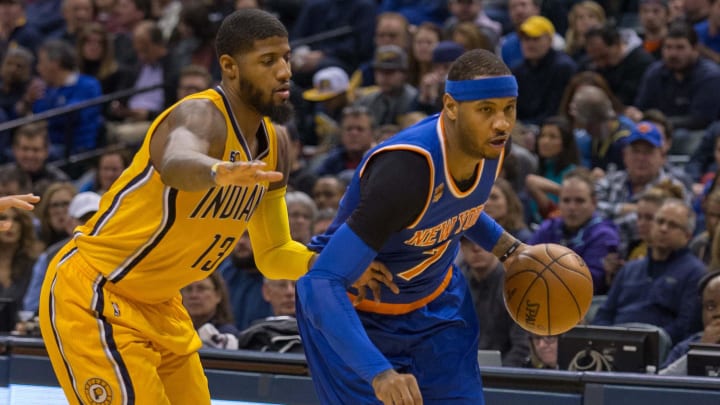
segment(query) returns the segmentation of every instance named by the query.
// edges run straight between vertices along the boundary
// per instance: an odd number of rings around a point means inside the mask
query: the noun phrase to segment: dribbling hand
[[[223,162],[217,165],[215,175],[215,183],[221,186],[227,185],[246,186],[251,186],[263,181],[276,182],[282,180],[283,176],[282,172],[265,170],[267,163],[260,161],[252,161],[250,162]]]
[[[411,374],[401,374],[392,369],[390,369],[377,375],[372,382],[372,386],[378,399],[385,405],[422,405],[423,401],[416,378]]]
[[[352,305],[357,306],[366,297],[368,288],[372,291],[374,300],[375,302],[380,303],[381,284],[383,284],[389,288],[393,293],[398,294],[400,290],[392,280],[393,276],[389,269],[383,264],[374,260],[361,276],[352,286],[353,288],[357,289],[358,294]]]

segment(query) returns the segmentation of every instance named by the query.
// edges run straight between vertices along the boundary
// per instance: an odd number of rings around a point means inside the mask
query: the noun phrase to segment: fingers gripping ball
[[[593,294],[593,286],[591,274],[583,259],[569,248],[556,244],[541,244],[532,246],[519,253],[517,259],[505,273],[504,295],[505,305],[512,318],[525,330],[540,335],[555,335],[563,333],[577,325],[584,317],[590,306]]]

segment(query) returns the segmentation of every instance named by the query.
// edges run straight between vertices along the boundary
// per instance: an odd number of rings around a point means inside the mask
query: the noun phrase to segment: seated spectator
[[[448,38],[459,44],[467,51],[474,49],[484,49],[489,51],[493,51],[497,41],[497,37],[489,37],[482,29],[472,22],[463,22],[454,26],[449,32]]]
[[[403,14],[408,20],[410,24],[418,25],[425,21],[430,21],[439,25],[443,23],[448,17],[447,0],[381,0],[378,12],[394,11]]]
[[[670,27],[662,48],[662,60],[653,63],[646,71],[641,81],[634,106],[641,111],[653,108],[660,110],[665,114],[676,129],[699,130],[703,129],[720,115],[720,104],[714,101],[715,94],[720,93],[720,68],[713,62],[700,57],[698,47],[698,40],[696,32],[684,22],[673,22]],[[642,116],[638,110],[632,110],[631,115]]]
[[[713,241],[718,229],[718,224],[720,221],[720,190],[716,189],[702,199],[702,209],[704,216],[704,229],[692,239],[689,246],[690,250],[702,261],[707,265],[711,263]]]
[[[502,353],[502,366],[521,367],[529,354],[528,335],[509,315],[503,303],[503,288],[505,271],[503,266],[496,256],[466,238],[462,238],[458,266],[466,278],[481,328],[478,350],[497,350]]]
[[[410,44],[410,34],[409,25],[407,19],[401,14],[393,12],[385,12],[378,15],[374,35],[374,48],[390,45],[395,45],[407,51]],[[367,88],[375,85],[375,76],[374,67],[371,61],[361,63],[358,68],[352,75],[352,80],[353,88]]]
[[[8,49],[20,46],[25,48],[33,52],[37,51],[43,39],[43,35],[36,29],[38,28],[28,23],[33,20],[28,20],[25,10],[24,2],[20,0],[2,0],[0,3],[0,49]]]
[[[38,113],[94,99],[102,95],[100,83],[93,77],[78,72],[76,49],[61,40],[48,40],[39,48],[37,70],[45,85],[44,91],[31,87],[22,100],[33,104],[20,105],[16,110],[19,114]],[[81,152],[95,149],[98,145],[99,130],[103,122],[100,106],[95,105],[47,119],[51,150],[51,157],[57,159]]]
[[[606,278],[606,284],[610,285],[617,271],[627,262],[634,260],[641,259],[647,256],[650,239],[650,232],[652,227],[654,215],[658,211],[665,199],[669,198],[682,199],[684,196],[684,192],[681,186],[669,180],[664,180],[641,194],[637,201],[635,225],[633,233],[636,237],[632,239],[631,238],[627,247],[616,252],[611,252],[606,256],[603,262]],[[628,221],[627,226],[634,225]]]
[[[119,91],[128,89],[125,85],[129,79],[130,71],[127,67],[121,66],[115,56],[112,34],[101,24],[93,22],[80,27],[77,33],[76,50],[78,57],[78,64],[80,73],[95,77],[100,82],[103,94],[106,95]]]
[[[622,152],[625,145],[625,137],[631,133],[635,125],[631,120],[617,113],[611,97],[611,91],[595,85],[582,85],[577,88],[569,102],[568,108],[576,130],[576,139],[584,161],[589,161],[589,166],[594,172],[595,178],[601,178],[605,173],[625,168]]]
[[[312,236],[311,229],[312,225],[317,214],[317,207],[311,197],[304,193],[299,191],[289,191],[285,196],[288,213],[290,232],[292,239],[301,243],[305,244],[309,243]]]
[[[325,152],[339,143],[340,133],[340,124],[343,109],[348,106],[351,97],[349,93],[350,85],[347,73],[339,67],[327,67],[316,72],[313,78],[313,88],[302,93],[303,99],[311,104],[310,111],[305,118],[298,117],[304,129],[306,139],[310,142],[319,146],[321,152]]]
[[[398,124],[398,117],[416,109],[417,103],[418,91],[408,83],[407,72],[409,68],[406,50],[394,45],[387,45],[378,48],[373,59],[373,65],[377,90],[361,97],[355,102],[355,106],[365,106],[369,111],[375,125]]]
[[[57,182],[51,184],[44,193],[38,206],[36,211],[36,215],[39,220],[39,235],[40,241],[44,244],[43,248],[48,247],[71,235],[67,230],[66,224],[69,220],[69,216],[68,212],[70,204],[77,192],[73,184],[68,182]]]
[[[655,126],[647,122],[640,122],[631,135],[626,138],[626,145],[623,150],[623,158],[626,169],[609,173],[597,181],[596,187],[598,198],[598,208],[603,216],[614,220],[621,232],[622,242],[621,250],[625,250],[629,242],[637,237],[634,226],[637,210],[637,199],[645,191],[667,179],[684,189],[682,182],[663,170],[664,159],[662,153],[662,136]],[[689,193],[685,189],[684,198],[689,201]]]
[[[643,41],[643,48],[657,60],[661,58],[661,53],[662,43],[667,34],[667,28],[670,21],[670,12],[667,0],[640,0],[638,12],[640,27],[640,34]]]
[[[149,126],[159,113],[176,101],[178,86],[178,71],[177,64],[167,48],[160,29],[154,21],[143,21],[135,26],[132,41],[134,50],[137,54],[138,62],[128,76],[123,88],[132,88],[137,89],[159,85],[160,88],[132,95],[126,100],[112,102],[110,106],[110,119],[118,123],[108,126],[108,135],[109,141],[135,145],[141,143]]]
[[[442,39],[442,33],[440,27],[430,22],[424,22],[417,27],[412,37],[411,51],[409,55],[408,83],[416,88],[420,89],[420,84],[423,77],[432,70],[433,58],[433,53],[435,48]]]
[[[529,195],[532,199],[530,208],[532,212],[526,213],[537,223],[553,214],[557,207],[559,193],[562,179],[564,175],[575,168],[579,163],[579,154],[574,135],[571,131],[567,122],[564,118],[556,116],[545,120],[536,139],[535,150],[538,156],[538,169],[536,173],[530,174],[526,177],[525,185]]]
[[[192,283],[181,289],[182,301],[203,343],[211,348],[232,349],[238,349],[238,344],[237,336],[239,332],[233,324],[233,316],[230,309],[228,298],[228,291],[221,274],[216,271],[210,274],[207,278]]]
[[[180,69],[176,99],[179,100],[192,94],[200,92],[213,87],[214,81],[212,77],[204,67],[196,65],[189,65]]]
[[[699,144],[694,148],[685,167],[685,172],[690,176],[694,183],[700,183],[704,181],[703,177],[710,173],[714,173],[718,168],[718,163],[715,157],[715,149],[717,145],[717,138],[720,137],[720,122],[715,122],[707,128],[702,137]]]
[[[442,109],[442,99],[445,89],[445,82],[450,66],[458,57],[464,53],[464,48],[459,44],[453,41],[443,41],[438,43],[432,52],[432,56],[431,69],[420,78],[417,109],[430,115],[437,113]]]
[[[369,34],[375,32],[377,5],[375,1],[367,0],[348,0],[341,2],[333,0],[313,0],[305,1],[290,34],[290,40],[296,40],[346,26],[352,26],[352,34],[339,36],[321,41],[313,42],[311,47],[295,48],[293,54],[293,79],[298,81],[299,86],[309,87],[312,76],[317,70],[330,66],[341,66],[346,72],[354,71],[361,63],[371,59],[373,50],[373,36]]]
[[[606,23],[605,25],[588,30],[586,34],[585,45],[589,61],[586,67],[602,75],[607,81],[610,88],[623,104],[630,105],[634,102],[640,81],[649,65],[654,62],[654,58],[644,50],[641,44],[629,44],[623,40],[620,30],[612,23]]]
[[[7,49],[2,60],[2,64],[0,68],[0,107],[4,113],[7,121],[17,118],[16,105],[25,94],[32,78],[32,73],[34,57],[30,51],[21,47]],[[9,146],[9,137],[4,137],[8,139],[0,141],[0,145],[4,148]]]
[[[545,220],[529,240],[528,244],[552,243],[559,244],[570,248],[583,258],[589,269],[593,280],[593,290],[595,295],[601,295],[607,291],[606,276],[603,266],[603,259],[608,253],[617,251],[620,244],[620,237],[617,229],[612,221],[604,219],[597,213],[597,203],[594,186],[594,182],[588,171],[584,168],[568,172],[563,178],[559,195],[559,213],[558,217]]]
[[[219,82],[221,78],[221,68],[215,53],[215,38],[219,24],[214,19],[218,17],[213,15],[206,2],[184,2],[181,8],[176,30],[177,40],[173,45],[172,53],[171,62],[180,66],[186,66],[193,65],[203,67],[211,76],[213,81]],[[168,37],[163,34],[162,43],[168,43]],[[162,28],[158,22],[157,27],[162,33]]]
[[[226,283],[229,294],[229,301],[236,328],[241,331],[247,328],[253,320],[260,319],[271,315],[271,307],[262,297],[263,276],[256,267],[248,233],[246,231],[241,237],[231,255],[221,263],[215,273],[221,274]]]
[[[586,61],[585,43],[586,45],[585,35],[589,29],[603,25],[606,20],[606,15],[604,10],[601,5],[594,1],[590,0],[585,0],[574,4],[568,14],[568,28],[565,33],[565,51],[578,65],[582,65]]]
[[[95,10],[93,0],[64,0],[62,3],[62,14],[64,22],[64,26],[59,38],[71,44],[75,44],[81,29],[88,24],[93,23]]]
[[[69,241],[74,230],[78,226],[83,224],[91,218],[97,211],[99,207],[101,196],[93,192],[82,192],[73,197],[68,208],[68,220],[64,223],[65,231],[68,236],[49,246],[43,251],[35,262],[32,268],[32,277],[28,288],[23,299],[23,310],[37,313],[38,309],[42,284],[49,264],[62,247]]]
[[[446,32],[452,32],[459,24],[466,23],[470,23],[477,27],[485,38],[486,37],[490,46],[489,51],[496,47],[502,32],[502,27],[500,23],[493,20],[487,15],[483,9],[483,0],[470,0],[468,1],[448,0],[448,9],[452,16],[446,20],[444,28]]]
[[[555,34],[555,29],[551,22],[542,16],[534,16],[527,19],[518,30],[523,54],[523,61],[513,67],[512,71],[518,80],[519,93],[517,109],[517,118],[525,123],[538,124],[548,117],[555,114],[558,110],[560,99],[568,82],[577,69],[575,62],[566,54],[562,51],[557,51],[552,48],[552,39]]]
[[[272,280],[265,278],[263,284],[262,291],[263,299],[270,304],[272,311],[272,316],[295,316],[295,281],[291,280]]]
[[[313,187],[312,191],[312,195],[318,210],[328,209],[328,208],[336,210],[338,209],[340,200],[345,192],[345,185],[337,177],[328,175],[318,178]]]
[[[705,265],[686,248],[693,232],[695,216],[690,206],[682,200],[667,199],[655,214],[650,234],[651,245],[645,258],[627,263],[617,274],[609,290],[607,301],[598,309],[592,324],[603,325],[614,325],[623,323],[636,322],[651,324],[663,328],[676,344],[700,329],[700,301],[697,296],[696,287],[700,278],[705,274]]]
[[[375,126],[373,117],[369,109],[363,106],[348,106],[343,111],[341,121],[341,129],[340,144],[328,152],[321,160],[315,171],[318,176],[331,175],[339,175],[345,171],[353,172],[361,160],[363,156],[374,144],[374,137],[373,133]]]
[[[524,222],[523,207],[518,196],[508,181],[502,178],[497,178],[494,184],[485,205],[484,211],[497,222],[507,231],[520,240],[525,241],[529,240],[532,235],[532,233]]]
[[[324,233],[329,227],[335,217],[337,213],[337,210],[332,208],[324,208],[326,209],[319,210],[314,222],[313,223],[311,232],[313,236],[320,235]]]
[[[662,135],[663,139],[663,145],[662,149],[664,160],[663,169],[682,182],[687,190],[693,191],[693,182],[690,176],[681,165],[673,164],[669,159],[670,152],[673,144],[673,128],[671,123],[661,111],[655,109],[651,109],[643,112],[643,120],[651,123],[655,125]]]
[[[529,336],[530,346],[530,357],[526,360],[525,365],[526,368],[544,369],[558,369],[558,336],[542,336],[533,334]]]
[[[27,211],[16,208],[10,208],[0,213],[0,222],[8,221],[12,224],[0,234],[0,298],[8,298],[14,300],[21,309],[23,298],[30,282],[32,275],[32,265],[37,257],[38,247],[36,234],[33,226],[31,214]]]
[[[92,178],[80,187],[79,192],[92,191],[102,195],[110,188],[115,181],[129,165],[132,158],[126,149],[122,148],[115,148],[104,151],[98,159],[96,168],[90,173]]]
[[[520,27],[526,20],[532,16],[540,16],[540,0],[507,0],[507,8],[509,12],[509,16],[513,26],[513,31],[502,37],[500,41],[500,53],[504,62],[512,69],[523,62],[523,51],[520,42]],[[561,50],[565,48],[565,44],[564,40],[559,34],[555,33],[552,39],[552,47],[556,50]]]
[[[15,161],[7,166],[15,168],[21,171],[30,178],[32,192],[38,195],[42,196],[49,185],[56,182],[63,181],[69,181],[70,179],[66,173],[52,165],[48,164],[50,145],[48,134],[47,122],[43,121],[36,122],[24,125],[16,129],[12,145],[12,154]]]
[[[709,0],[710,5],[707,19],[695,24],[694,28],[698,37],[698,49],[701,56],[720,64],[720,7],[715,0]]]
[[[661,366],[659,374],[664,375],[687,375],[687,354],[690,348],[690,344],[697,342],[709,344],[720,344],[720,271],[715,270],[703,276],[699,283],[698,289],[702,302],[702,317],[704,328],[703,330],[692,335],[674,346]]]
[[[4,166],[0,168],[0,197],[15,195],[27,194],[31,193],[31,181],[28,175],[16,166]]]

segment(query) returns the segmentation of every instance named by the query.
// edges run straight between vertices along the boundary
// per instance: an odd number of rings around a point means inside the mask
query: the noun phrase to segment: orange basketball
[[[512,318],[524,329],[535,334],[544,336],[561,334],[573,328],[583,319],[590,306],[593,295],[593,284],[591,274],[583,259],[569,248],[556,244],[537,244],[529,247],[519,254],[516,261],[506,271],[504,289],[505,305]]]

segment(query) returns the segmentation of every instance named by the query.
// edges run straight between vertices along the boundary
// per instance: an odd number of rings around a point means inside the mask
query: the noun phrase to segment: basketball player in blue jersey
[[[11,195],[0,197],[0,213],[10,208],[14,208],[26,210],[30,210],[34,209],[34,204],[40,201],[40,197],[30,194],[25,194],[23,195]],[[10,228],[12,224],[7,221],[0,221],[0,231],[4,231]]]
[[[297,316],[314,385],[322,404],[483,404],[481,379],[477,361],[478,333],[477,317],[463,275],[452,265],[463,235],[497,256],[509,267],[525,247],[483,212],[483,207],[501,167],[506,143],[516,120],[517,84],[509,69],[492,53],[482,50],[472,50],[459,57],[450,68],[442,112],[403,131],[369,151],[359,166],[343,199],[338,215],[327,233],[313,241],[314,247],[322,252],[310,271],[297,282]],[[358,298],[351,285],[373,259],[389,267],[400,290],[399,295],[384,291],[380,302],[363,299],[353,309],[352,302]]]
[[[249,233],[259,270],[268,278],[296,279],[307,271],[314,252],[291,240],[284,196],[288,162],[288,140],[276,135],[269,118],[284,121],[289,113],[290,50],[287,31],[276,18],[260,10],[240,10],[226,17],[218,31],[216,45],[223,77],[219,87],[190,95],[163,112],[153,123],[132,162],[102,198],[98,212],[85,224],[75,229],[73,240],[61,249],[49,265],[41,293],[40,310],[41,332],[58,381],[71,404],[210,404],[210,393],[197,350],[202,346],[182,301],[180,288],[207,277],[229,255],[246,228]]]

